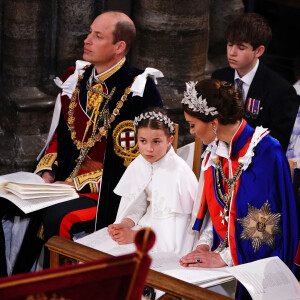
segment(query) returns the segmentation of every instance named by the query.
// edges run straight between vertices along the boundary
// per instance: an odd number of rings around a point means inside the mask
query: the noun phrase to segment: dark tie
[[[237,88],[237,89],[240,93],[243,101],[244,103],[244,96],[243,85],[243,81],[240,79],[239,78],[235,79],[236,84]]]

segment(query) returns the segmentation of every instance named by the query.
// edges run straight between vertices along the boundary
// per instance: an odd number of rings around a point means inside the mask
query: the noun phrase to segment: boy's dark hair
[[[254,13],[244,13],[244,14],[237,16],[228,26],[225,32],[226,41],[234,44],[247,43],[251,44],[254,50],[262,45],[266,48],[269,44],[272,38],[272,31],[268,23],[264,17],[258,14]]]

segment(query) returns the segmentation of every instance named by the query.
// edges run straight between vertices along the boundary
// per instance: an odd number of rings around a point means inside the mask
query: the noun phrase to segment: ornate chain
[[[216,173],[216,179],[217,191],[219,196],[224,203],[224,209],[222,214],[221,212],[222,221],[223,223],[226,218],[228,214],[229,209],[229,205],[233,194],[234,188],[242,173],[242,170],[243,164],[239,163],[238,169],[236,171],[232,178],[227,178],[224,173],[221,160],[217,157],[215,160],[216,168],[215,175]],[[225,182],[227,183],[228,187],[228,193],[222,193],[220,181],[219,174],[218,170],[220,170],[221,175]],[[228,242],[228,229],[227,231],[225,237],[223,241],[218,248],[219,253],[220,252],[224,249],[225,249]]]
[[[220,215],[222,219],[221,223],[222,222],[225,226],[225,220],[227,221],[229,209],[229,205],[231,200],[236,183],[240,178],[242,174],[243,170],[242,171],[243,166],[244,165],[240,163],[235,173],[232,178],[227,178],[224,173],[221,160],[217,157],[215,160],[216,168],[216,179],[217,191],[219,196],[223,202],[224,204],[224,208],[223,212],[221,211]],[[218,171],[219,169],[222,176],[222,177],[227,184],[228,186],[228,192],[223,194],[221,188],[221,184]]]
[[[88,80],[86,84],[86,89],[89,91],[91,91],[100,95],[104,97],[105,98],[110,100],[112,97],[115,91],[115,88],[112,90],[110,94],[107,94],[99,90],[95,89],[91,86],[89,85]]]
[[[226,248],[228,241],[228,229],[227,231],[225,237],[223,241],[217,249],[219,253],[220,252]]]
[[[103,136],[107,136],[108,129],[110,128],[111,124],[119,113],[130,92],[131,86],[127,87],[124,93],[121,98],[116,104],[116,106],[112,113],[109,116],[109,110],[105,109],[114,92],[116,88],[114,87],[111,93],[106,98],[104,105],[102,105],[102,110],[100,110],[100,102],[96,111],[94,108],[93,114],[95,114],[95,120],[93,130],[90,138],[85,142],[84,140],[89,127],[91,124],[91,120],[87,121],[87,126],[82,141],[80,141],[76,138],[74,110],[77,106],[77,102],[76,102],[79,91],[79,86],[82,79],[84,75],[79,75],[76,87],[72,95],[69,106],[68,117],[68,121],[69,129],[71,132],[71,139],[79,151],[80,149],[80,154],[76,161],[77,163],[70,175],[66,180],[68,182],[72,182],[74,177],[76,177],[80,169],[82,164],[90,149],[94,146],[96,142],[100,142]],[[103,120],[103,125],[98,129],[98,124],[100,120]],[[87,66],[82,70],[84,70],[89,66]],[[135,77],[133,81],[134,83]]]
[[[217,157],[215,160],[216,168],[216,182],[218,194],[224,203],[224,213],[226,214],[228,211],[228,207],[230,203],[232,196],[234,188],[234,187],[239,179],[243,171],[242,169],[243,165],[244,164],[240,163],[239,164],[238,168],[232,178],[227,178],[224,173],[221,160]],[[218,170],[220,170],[221,175],[225,182],[227,183],[228,187],[228,191],[227,195],[226,193],[223,194],[221,190],[221,185],[219,177],[219,174]]]

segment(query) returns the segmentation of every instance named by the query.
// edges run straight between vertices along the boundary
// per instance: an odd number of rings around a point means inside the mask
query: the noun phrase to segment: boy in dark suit
[[[230,67],[218,70],[212,74],[212,78],[233,83],[237,89],[241,92],[245,106],[245,118],[249,125],[255,128],[260,125],[270,130],[270,134],[280,142],[285,152],[289,143],[290,138],[299,106],[299,101],[295,90],[291,84],[270,69],[259,60],[269,43],[272,37],[271,29],[265,19],[260,15],[253,13],[245,13],[234,19],[229,25],[225,33],[227,42],[227,56]]]

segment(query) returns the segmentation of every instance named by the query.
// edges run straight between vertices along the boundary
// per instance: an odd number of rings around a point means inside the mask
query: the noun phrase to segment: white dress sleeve
[[[226,264],[231,267],[231,266],[235,266],[234,265],[230,251],[230,248],[228,247],[226,248],[220,252],[219,253],[221,257]]]
[[[200,233],[200,237],[195,246],[202,245],[200,244],[205,244],[209,246],[209,248],[210,250],[213,244],[213,225],[209,214],[206,214]]]
[[[145,192],[143,192],[133,201],[126,207],[126,209],[122,215],[122,219],[127,218],[131,219],[135,224],[135,226],[146,212],[147,208],[147,198]],[[121,202],[123,201],[128,202],[128,200],[123,197],[121,198]],[[119,219],[116,221],[120,222],[121,221],[118,217],[117,219]]]

